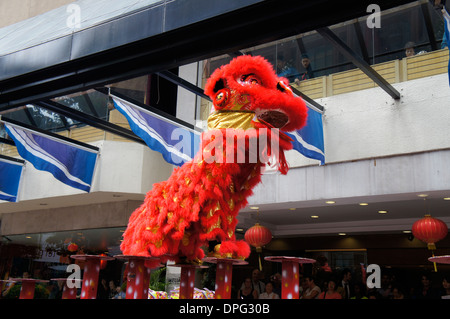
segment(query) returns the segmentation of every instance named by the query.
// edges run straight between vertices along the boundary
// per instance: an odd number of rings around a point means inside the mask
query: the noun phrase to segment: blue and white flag
[[[450,51],[450,16],[444,6],[443,12],[444,22],[444,27],[445,33],[444,37],[447,43],[447,47],[448,47]],[[450,84],[450,58],[449,60],[448,68],[449,82],[449,86]]]
[[[24,162],[11,158],[4,156],[0,156],[0,200],[8,201],[13,202],[17,202],[19,187],[21,179],[23,168]]]
[[[296,150],[305,156],[309,158],[319,160],[321,165],[325,165],[324,139],[323,135],[323,131],[322,114],[316,111],[310,107],[308,107],[308,113],[307,122],[305,126],[300,130],[293,132],[287,133],[293,140],[293,149]]]
[[[200,132],[186,128],[178,123],[149,111],[121,98],[111,94],[115,106],[127,119],[131,129],[135,134],[144,140],[147,145],[153,150],[161,153],[163,157],[168,163],[179,166],[183,165],[186,162],[191,161],[199,149],[200,141]]]
[[[55,178],[64,183],[75,188],[88,192],[90,191],[94,172],[98,155],[98,148],[92,146],[86,147],[49,135],[26,128],[3,120],[6,131],[14,141],[18,152],[21,157],[32,164],[38,170],[50,172]]]

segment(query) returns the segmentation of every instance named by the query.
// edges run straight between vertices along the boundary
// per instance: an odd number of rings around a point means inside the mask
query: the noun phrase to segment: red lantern
[[[256,252],[261,253],[262,251],[262,247],[270,242],[272,238],[272,234],[269,229],[263,226],[262,226],[258,223],[255,224],[255,225],[247,230],[244,236],[245,240],[252,246],[256,247]],[[262,269],[261,259],[259,255],[259,267],[261,271]]]
[[[267,244],[271,241],[272,237],[272,235],[269,229],[263,226],[262,226],[258,223],[255,224],[255,225],[247,230],[244,237],[247,242],[251,245],[255,247],[258,252],[259,252],[263,251],[261,247]]]
[[[445,238],[448,232],[448,228],[446,224],[441,220],[432,217],[428,213],[425,217],[415,222],[412,227],[412,232],[415,237],[424,242],[428,244],[428,250],[435,250],[436,248],[435,243]]]
[[[78,245],[74,243],[70,243],[67,248],[68,251],[71,252],[76,252],[78,249]]]

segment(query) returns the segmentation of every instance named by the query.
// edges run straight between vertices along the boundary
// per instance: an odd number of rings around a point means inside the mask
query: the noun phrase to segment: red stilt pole
[[[64,285],[62,297],[62,299],[76,299],[77,295],[77,290],[76,286],[69,287],[67,284],[67,282],[65,282]]]
[[[75,283],[80,282],[81,284],[81,280],[72,279],[64,278],[55,278],[50,280],[55,281],[62,281],[64,282],[63,289],[62,298],[60,299],[76,299],[77,295],[77,284]]]
[[[157,268],[163,265],[159,264],[159,258],[139,256],[133,256],[117,255],[116,258],[121,259],[128,260],[127,288],[126,291],[126,299],[148,299],[148,293],[150,278],[150,273],[152,268]]]
[[[35,283],[37,283],[33,280],[23,280],[21,289],[19,299],[32,299],[34,298],[35,288]]]
[[[19,299],[33,299],[34,297],[35,291],[35,287],[36,283],[40,282],[44,283],[45,282],[49,282],[46,280],[42,280],[27,278],[15,278],[10,280],[17,282],[22,282],[21,290],[20,292]]]
[[[179,299],[193,299],[194,294],[195,278],[196,268],[208,268],[207,266],[203,266],[190,264],[174,264],[169,266],[181,267],[180,284]]]
[[[281,299],[299,299],[299,264],[310,263],[315,263],[317,260],[306,258],[295,257],[277,256],[272,256],[268,257],[265,257],[265,260],[282,263],[282,294]]]
[[[215,299],[231,299],[231,291],[232,275],[233,265],[244,265],[248,264],[246,261],[239,259],[221,258],[211,257],[207,257],[203,259],[204,262],[215,263],[217,264],[216,271]]]
[[[196,272],[195,266],[189,265],[184,265],[182,266],[181,267],[180,286],[179,297],[181,299],[193,299],[195,280],[195,270]]]
[[[82,283],[82,287],[80,299],[96,299],[97,295],[98,282],[100,269],[100,260],[112,260],[115,258],[107,256],[87,255],[72,255],[71,258],[76,259],[83,260],[87,261],[85,263]]]

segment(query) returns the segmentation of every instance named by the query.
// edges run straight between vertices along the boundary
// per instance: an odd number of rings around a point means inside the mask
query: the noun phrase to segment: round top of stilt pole
[[[45,283],[49,282],[49,280],[45,280],[29,278],[10,278],[11,281],[18,282],[24,282]]]
[[[211,257],[206,257],[202,259],[203,262],[212,263],[217,263],[224,262],[229,263],[233,265],[247,265],[248,263],[247,261],[240,259],[225,258]]]
[[[282,262],[286,261],[291,262],[295,262],[301,264],[310,263],[314,263],[317,261],[316,260],[308,258],[299,257],[283,256],[269,256],[264,258],[265,260],[275,262]]]
[[[436,256],[428,258],[429,261],[432,262],[446,264],[450,264],[450,255],[444,255],[440,256]]]
[[[198,264],[180,263],[176,263],[178,264],[168,264],[167,266],[175,267],[188,268],[202,269],[209,268],[209,266]]]
[[[159,261],[160,259],[159,257],[145,256],[126,255],[125,255],[115,255],[114,258],[121,260],[146,260]]]
[[[52,281],[67,281],[69,280],[73,282],[79,282],[83,281],[81,279],[69,278],[53,278],[49,280]]]
[[[79,260],[85,260],[92,259],[105,260],[109,261],[110,260],[114,260],[115,258],[110,256],[96,255],[86,255],[82,254],[84,255],[70,255],[70,259],[71,258]]]

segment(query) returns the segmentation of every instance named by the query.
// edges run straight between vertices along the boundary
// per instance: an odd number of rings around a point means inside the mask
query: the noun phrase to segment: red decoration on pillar
[[[126,295],[126,299],[148,299],[148,292],[150,280],[150,273],[152,268],[157,268],[162,266],[159,262],[159,258],[152,257],[136,256],[131,256],[119,255],[115,258],[121,259],[128,260],[128,263],[126,269],[127,274],[126,278],[127,282]],[[152,267],[145,267],[149,265]]]
[[[231,299],[231,291],[232,275],[233,265],[245,265],[249,263],[241,259],[218,258],[214,257],[207,257],[203,259],[204,262],[217,263],[216,272],[215,298],[216,299]]]
[[[273,256],[269,257],[266,257],[265,260],[282,263],[282,294],[281,299],[299,299],[300,296],[299,291],[299,264],[310,263],[315,263],[317,260],[306,258],[295,257],[277,256]]]
[[[258,223],[255,224],[255,225],[247,230],[244,236],[245,239],[250,245],[255,247],[258,254],[262,253],[262,247],[270,242],[272,238],[272,234],[269,229],[263,226],[262,226]],[[259,269],[262,270],[262,266],[260,254],[259,256]]]
[[[71,258],[79,260],[85,260],[83,279],[82,282],[81,299],[96,299],[97,295],[98,282],[100,269],[100,260],[113,260],[113,257],[93,255],[72,255]]]

